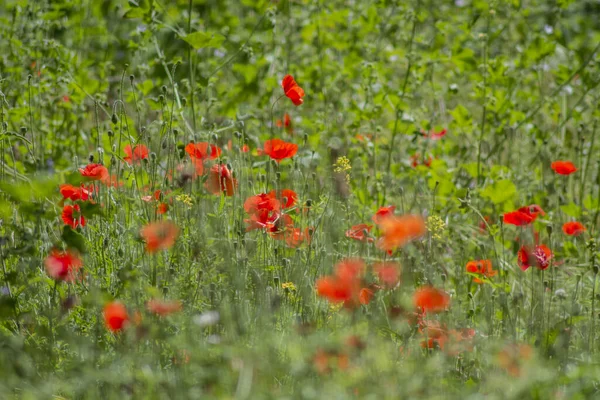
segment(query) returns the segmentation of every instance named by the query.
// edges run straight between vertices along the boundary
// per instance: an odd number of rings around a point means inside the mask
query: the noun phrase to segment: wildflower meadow
[[[0,399],[600,399],[600,138],[600,1],[589,0],[1,0],[0,9]]]

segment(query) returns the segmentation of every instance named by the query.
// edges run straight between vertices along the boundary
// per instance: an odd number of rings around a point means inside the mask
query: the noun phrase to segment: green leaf
[[[569,204],[560,206],[561,211],[570,217],[579,218],[581,214],[581,208],[572,202]]]
[[[491,185],[486,187],[481,194],[484,197],[488,198],[495,204],[501,204],[511,199],[516,193],[516,187],[512,181],[508,180],[500,180]]]
[[[78,250],[82,254],[86,252],[86,248],[84,236],[74,230],[69,226],[65,224],[61,237],[65,243],[69,248],[73,248]]]
[[[123,18],[130,19],[142,18],[145,14],[144,10],[140,8],[132,8],[127,10],[123,16]]]
[[[210,47],[216,48],[221,46],[221,45],[225,39],[223,36],[219,35],[216,36],[214,33],[203,32],[197,31],[184,36],[180,37],[189,44],[196,49],[200,49]]]

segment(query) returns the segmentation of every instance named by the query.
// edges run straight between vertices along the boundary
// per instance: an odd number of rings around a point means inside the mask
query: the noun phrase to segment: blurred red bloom
[[[68,184],[62,184],[58,187],[60,188],[60,192],[64,199],[69,199],[73,201],[79,201],[77,200],[87,201],[93,192],[94,188],[92,184],[87,188],[82,185],[80,187],[76,187],[72,185]]]
[[[265,141],[263,150],[258,150],[258,155],[267,155],[279,163],[284,159],[293,157],[297,153],[298,145],[292,143],[286,142],[280,139],[273,139]]]
[[[241,151],[244,153],[250,152],[248,151],[250,150],[248,145],[246,144],[245,144],[241,147]]]
[[[487,278],[491,278],[498,273],[492,269],[492,264],[491,260],[478,260],[476,261],[469,261],[466,266],[466,271],[470,273],[477,274]],[[480,279],[475,276],[474,281],[476,283],[482,283],[484,282]]]
[[[84,167],[79,169],[82,176],[89,178],[91,180],[104,180],[109,178],[109,173],[107,169],[104,165],[100,164],[89,164]]]
[[[147,310],[153,313],[161,316],[165,316],[181,311],[182,307],[182,303],[177,300],[173,301],[169,301],[157,299],[152,299],[147,302],[146,305]]]
[[[522,207],[515,211],[510,212],[503,215],[503,220],[505,224],[509,224],[517,226],[527,225],[533,222],[540,214],[544,217],[545,213],[539,205],[533,204],[534,205],[526,206]]]
[[[373,216],[372,219],[376,224],[378,224],[386,218],[393,215],[396,207],[394,206],[386,206],[388,207],[383,207],[379,208]]]
[[[130,144],[125,146],[124,151],[126,153],[126,157],[124,157],[124,161],[130,164],[139,163],[142,159],[147,159],[149,155],[149,151],[147,147],[143,144],[135,146],[132,152],[132,148]]]
[[[233,196],[237,187],[237,180],[233,177],[231,172],[226,165],[220,164],[216,164],[211,167],[208,178],[205,184],[206,189],[211,193],[215,195],[219,195],[222,193],[226,196]]]
[[[573,236],[577,236],[581,234],[586,231],[586,228],[579,222],[574,221],[576,222],[568,222],[563,224],[562,229],[565,234]]]
[[[175,223],[169,220],[153,222],[140,229],[140,234],[146,243],[146,251],[149,253],[154,253],[160,250],[169,248],[173,246],[179,233],[179,229]]]
[[[317,280],[316,285],[317,292],[319,296],[327,298],[330,302],[337,303],[343,303],[346,307],[351,308],[361,304],[368,304],[372,297],[372,289],[362,287],[362,277],[366,268],[364,261],[360,259],[342,259],[336,266],[334,275],[323,277]]]
[[[449,295],[444,291],[428,286],[419,288],[414,294],[413,299],[415,305],[421,312],[425,313],[430,312],[435,313],[445,311],[449,307],[450,301]]]
[[[59,251],[54,248],[44,261],[47,274],[53,279],[60,281],[65,281],[69,282],[73,281],[82,265],[82,261],[79,257],[78,254],[68,250],[66,251]]]
[[[299,247],[303,243],[309,244],[311,239],[311,228],[305,228],[304,230],[300,228],[295,228],[290,225],[284,234],[284,239],[288,247],[295,248]]]
[[[382,233],[378,241],[378,247],[384,250],[391,251],[425,235],[427,229],[423,217],[419,215],[407,215],[400,216],[393,216],[383,219],[378,225]]]
[[[218,146],[210,144],[207,142],[199,142],[197,143],[188,143],[185,148],[185,152],[186,151],[190,157],[202,160],[216,159],[221,155],[222,151]]]
[[[500,367],[506,370],[511,376],[516,377],[520,376],[521,374],[523,364],[533,356],[533,350],[528,344],[509,344],[500,351],[497,356],[497,361]]]
[[[425,130],[421,130],[421,133],[428,138],[432,139],[433,140],[438,140],[445,136],[447,132],[447,129],[442,129],[441,131],[437,132],[436,131],[432,129],[428,134]]]
[[[370,243],[374,242],[374,239],[368,235],[372,228],[372,226],[367,224],[359,224],[353,226],[344,233],[346,237],[360,241],[365,241]]]
[[[103,311],[104,320],[106,325],[108,329],[114,332],[117,332],[124,328],[124,326],[129,322],[129,316],[126,308],[122,303],[117,301],[113,301],[105,305]]]
[[[81,213],[79,205],[65,205],[62,214],[62,218],[65,224],[71,226],[74,230],[78,226],[84,227],[86,225],[86,221],[84,217]]]
[[[487,229],[487,225],[491,223],[491,218],[488,216],[484,216],[484,220],[480,221],[479,224],[479,230],[481,234],[485,233]]]
[[[547,269],[553,256],[552,252],[547,246],[543,245],[537,245],[532,249],[529,247],[523,245],[520,249],[518,253],[518,263],[520,267],[525,272],[529,267],[534,266],[538,267],[538,269],[543,270]]]
[[[558,174],[563,175],[569,175],[577,171],[577,169],[574,164],[570,161],[556,161],[551,164],[551,168]]]
[[[393,288],[399,283],[400,279],[400,265],[394,262],[381,262],[383,263],[378,263],[373,266],[373,270],[377,275],[380,281],[388,288]]]
[[[427,167],[430,167],[432,162],[433,161],[431,156],[428,156],[427,160],[426,158],[421,158],[420,154],[416,153],[418,154],[412,154],[410,158],[412,167],[415,168],[419,165],[423,165]]]
[[[297,106],[301,105],[303,102],[302,96],[303,98],[305,94],[304,91],[296,82],[292,76],[287,74],[282,81],[282,87],[285,94],[293,103],[293,104]]]
[[[284,120],[277,120],[276,122],[276,126],[280,128],[285,128],[285,129],[288,133],[293,134],[293,128],[291,119],[288,113],[285,113],[283,119]]]
[[[273,198],[275,198],[283,202],[283,207],[284,209],[292,207],[296,204],[298,196],[293,190],[289,189],[283,189],[278,196],[275,190],[271,191],[268,195]]]

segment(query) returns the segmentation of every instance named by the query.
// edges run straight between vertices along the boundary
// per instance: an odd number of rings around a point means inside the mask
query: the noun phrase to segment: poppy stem
[[[274,126],[274,108],[278,101],[286,95],[284,94],[283,94],[279,96],[272,105],[271,107],[270,120],[271,124],[270,129],[270,135],[272,141],[274,138],[274,134],[273,130]]]

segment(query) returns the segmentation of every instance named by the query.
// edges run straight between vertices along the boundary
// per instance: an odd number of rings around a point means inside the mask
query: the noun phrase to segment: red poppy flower
[[[115,188],[123,186],[123,182],[119,180],[118,179],[117,175],[113,175],[109,176],[108,175],[104,178],[101,179],[102,183],[109,187],[113,187]]]
[[[426,160],[425,158],[421,158],[420,154],[412,154],[410,158],[412,167],[415,168],[419,165],[424,165],[422,166],[430,167],[432,162],[432,158],[430,155]]]
[[[426,137],[433,140],[438,140],[445,136],[447,132],[447,129],[442,129],[441,131],[437,132],[433,129],[428,133],[423,130],[421,130],[421,133]]]
[[[44,262],[48,276],[57,281],[65,281],[69,282],[73,281],[79,270],[82,265],[82,261],[77,254],[68,250],[64,252],[62,252],[55,249],[45,258]]]
[[[200,142],[196,143],[188,143],[185,148],[185,150],[191,158],[195,158],[201,160],[217,159],[221,155],[222,151],[218,146],[210,144],[207,142]]]
[[[394,262],[384,262],[373,265],[373,270],[377,275],[380,281],[388,288],[393,288],[399,283],[400,279],[400,265]]]
[[[470,273],[477,274],[483,277],[490,278],[496,275],[498,272],[493,270],[491,260],[479,260],[475,261],[469,261],[466,266],[466,271]],[[484,282],[480,279],[475,276],[474,281],[476,283],[482,283]]]
[[[378,242],[378,247],[384,250],[388,250],[390,251],[403,246],[410,242],[423,236],[427,231],[425,223],[423,219],[420,215],[404,215],[402,216],[392,216],[385,218],[378,224],[382,234]]]
[[[140,229],[140,234],[146,243],[146,251],[149,253],[154,253],[160,250],[169,248],[173,246],[179,233],[179,229],[175,223],[169,220],[159,221],[151,223]]]
[[[273,198],[283,201],[283,208],[286,209],[292,207],[296,204],[298,196],[293,190],[289,189],[283,189],[280,193],[279,197],[275,191],[276,190],[270,191],[268,195]]]
[[[484,216],[484,220],[481,220],[479,223],[479,232],[483,234],[484,233],[486,232],[488,224],[492,223],[491,222],[491,218],[488,216]]]
[[[79,169],[82,176],[89,178],[91,180],[105,180],[109,178],[109,173],[107,169],[104,165],[100,164],[89,164],[84,167]]]
[[[249,214],[253,214],[258,212],[262,210],[273,211],[278,211],[280,208],[280,202],[273,196],[270,194],[263,193],[258,195],[250,196],[244,203],[244,210]]]
[[[248,151],[250,150],[248,145],[246,144],[245,144],[241,147],[241,151],[244,153],[250,152]]]
[[[293,134],[294,129],[293,131],[292,123],[291,119],[288,113],[285,113],[282,121],[278,119],[276,122],[276,126],[280,128],[285,128],[285,129],[288,133]]]
[[[522,207],[515,211],[510,212],[503,215],[503,220],[505,224],[511,224],[517,226],[527,225],[533,222],[540,215],[546,215],[539,205],[533,204],[534,205],[526,206]]]
[[[106,325],[108,329],[114,332],[117,332],[123,329],[128,322],[129,318],[126,307],[121,303],[117,301],[113,301],[105,305],[103,311],[104,320]]]
[[[379,208],[373,216],[372,219],[376,224],[378,224],[386,218],[393,215],[396,207],[394,206],[386,206],[388,207],[383,207]]]
[[[374,242],[373,238],[368,236],[368,234],[371,230],[373,226],[366,224],[359,224],[353,226],[344,233],[346,237],[360,241]]]
[[[579,222],[568,222],[563,224],[562,229],[565,234],[573,236],[577,236],[581,234],[586,231],[586,228]]]
[[[543,270],[547,269],[553,256],[552,252],[547,246],[543,245],[537,245],[532,249],[526,246],[521,247],[518,253],[518,263],[520,267],[525,272],[529,267],[534,266],[538,267],[538,269]]]
[[[124,151],[127,155],[122,159],[129,164],[139,163],[140,161],[149,157],[149,151],[147,147],[143,144],[137,145],[132,149],[131,145],[129,144],[124,147]]]
[[[569,175],[577,171],[577,169],[574,164],[570,161],[556,161],[551,164],[551,168],[558,174],[563,175]]]
[[[168,301],[157,299],[152,299],[147,302],[146,305],[147,310],[153,313],[161,316],[165,316],[181,311],[182,307],[182,303],[178,300],[174,301]]]
[[[304,230],[300,228],[295,228],[290,225],[284,234],[284,239],[287,246],[291,248],[295,248],[299,247],[303,242],[309,244],[311,239],[311,228],[305,228]]]
[[[368,305],[370,302],[374,294],[372,290],[368,288],[362,288],[359,293],[359,300],[360,304],[364,305]]]
[[[430,312],[434,313],[444,311],[449,307],[450,301],[449,295],[444,291],[428,286],[419,288],[414,294],[413,299],[415,305],[421,312],[425,313]]]
[[[303,100],[302,98],[305,94],[303,89],[298,85],[292,76],[288,74],[284,78],[282,82],[282,87],[286,96],[292,101],[294,105],[298,106],[302,104]]]
[[[273,139],[265,141],[263,150],[258,150],[258,155],[267,155],[279,163],[284,159],[293,157],[297,153],[298,145],[291,143],[286,142],[280,139]]]
[[[343,303],[346,307],[351,308],[361,304],[368,304],[372,296],[372,289],[362,287],[362,277],[365,271],[365,263],[360,259],[345,259],[336,264],[335,275],[322,277],[317,281],[316,286],[318,295],[326,298],[331,302],[336,303]]]
[[[226,196],[233,196],[237,187],[237,180],[233,177],[231,172],[226,165],[220,164],[214,164],[211,168],[209,172],[207,181],[205,183],[206,190],[215,195],[219,195],[222,193]]]
[[[64,200],[69,199],[73,201],[79,201],[77,200],[86,201],[90,198],[89,197],[93,192],[93,186],[91,185],[86,189],[83,185],[78,187],[68,184],[62,184],[59,186],[61,195],[63,196]]]
[[[62,214],[62,218],[65,224],[71,226],[74,230],[78,226],[84,227],[86,225],[86,221],[83,215],[81,215],[80,209],[79,205],[65,205]]]

